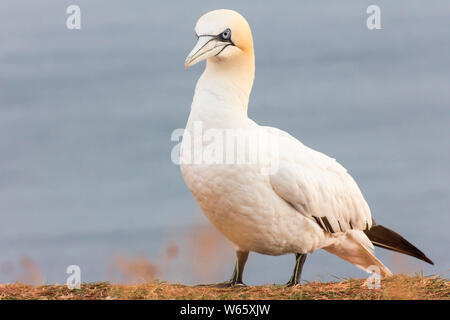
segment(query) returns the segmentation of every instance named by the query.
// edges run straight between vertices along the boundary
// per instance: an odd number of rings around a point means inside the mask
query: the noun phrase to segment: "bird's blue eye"
[[[231,31],[230,29],[226,29],[223,33],[222,31],[221,38],[224,40],[229,40],[231,37]]]

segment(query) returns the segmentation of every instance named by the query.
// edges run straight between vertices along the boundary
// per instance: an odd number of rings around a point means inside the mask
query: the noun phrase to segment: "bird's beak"
[[[185,61],[184,68],[185,70],[201,61],[213,56],[217,55],[222,49],[227,44],[222,42],[215,39],[215,37],[209,36],[200,36],[197,43],[187,57]]]

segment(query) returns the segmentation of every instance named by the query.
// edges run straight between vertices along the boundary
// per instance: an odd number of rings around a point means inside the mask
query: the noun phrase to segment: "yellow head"
[[[244,56],[249,56],[253,57],[253,40],[251,30],[245,18],[241,15],[233,10],[222,9],[212,11],[205,14],[198,20],[195,29],[198,40],[196,45],[186,58],[184,67],[186,69],[203,60],[207,60],[216,63],[223,63],[232,62],[238,60]]]

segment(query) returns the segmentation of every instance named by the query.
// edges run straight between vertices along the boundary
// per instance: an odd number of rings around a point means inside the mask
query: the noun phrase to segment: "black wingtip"
[[[424,257],[423,261],[424,261],[432,265],[434,265],[434,262],[424,255]]]
[[[409,255],[426,262],[434,266],[434,262],[428,258],[425,254],[397,233],[381,225],[375,225],[369,230],[364,231],[373,244],[380,247],[390,250]]]

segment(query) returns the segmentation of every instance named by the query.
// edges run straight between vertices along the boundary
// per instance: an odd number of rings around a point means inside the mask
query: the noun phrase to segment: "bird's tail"
[[[412,256],[416,258],[424,261],[430,264],[434,265],[434,263],[421,251],[401,236],[395,232],[381,225],[375,225],[369,230],[365,230],[364,232],[373,244],[380,247],[397,252]]]
[[[340,237],[339,238],[335,238],[331,245],[323,248],[327,251],[353,264],[363,270],[369,273],[374,273],[378,271],[372,267],[377,266],[379,269],[380,276],[384,278],[392,275],[391,271],[379,260],[375,256],[372,251],[373,250],[373,246],[368,238],[362,231],[356,230],[350,230]]]

